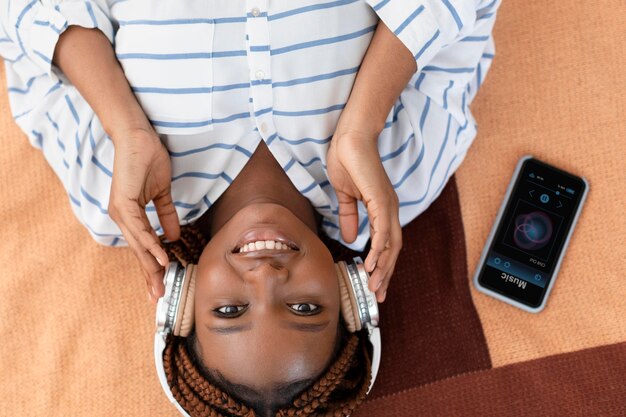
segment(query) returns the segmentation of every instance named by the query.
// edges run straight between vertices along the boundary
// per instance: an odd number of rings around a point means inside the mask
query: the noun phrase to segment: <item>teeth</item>
[[[238,252],[241,253],[249,252],[257,250],[267,249],[274,250],[283,250],[290,249],[288,245],[277,241],[266,240],[262,241],[251,242],[244,245],[240,248]]]

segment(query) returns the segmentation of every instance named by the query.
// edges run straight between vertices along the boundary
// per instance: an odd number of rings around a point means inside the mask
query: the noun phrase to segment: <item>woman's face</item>
[[[200,257],[196,279],[195,306],[195,330],[203,363],[209,369],[216,370],[232,383],[245,385],[261,391],[280,384],[312,378],[320,374],[331,360],[337,339],[340,304],[339,286],[332,255],[316,234],[289,210],[279,204],[266,203],[246,206],[238,212],[213,236]],[[256,241],[285,242],[291,249],[277,249],[275,244],[254,246]],[[249,252],[239,252],[244,243]],[[250,242],[255,248],[250,250]]]

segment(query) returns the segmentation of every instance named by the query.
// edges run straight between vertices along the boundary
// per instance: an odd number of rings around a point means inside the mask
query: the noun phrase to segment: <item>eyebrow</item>
[[[323,331],[328,325],[330,323],[330,319],[326,321],[321,323],[305,323],[290,321],[285,321],[281,322],[281,327],[306,332],[313,332],[315,333]]]
[[[249,323],[245,325],[230,326],[224,327],[216,327],[206,326],[208,330],[220,334],[228,335],[229,334],[241,332],[245,331],[249,331],[252,327],[253,326]]]
[[[291,321],[281,321],[281,327],[303,332],[317,333],[322,331],[330,324],[330,320],[320,323],[303,323]],[[221,327],[216,327],[206,326],[209,331],[223,335],[227,335],[251,330],[253,326],[249,323],[244,325]]]

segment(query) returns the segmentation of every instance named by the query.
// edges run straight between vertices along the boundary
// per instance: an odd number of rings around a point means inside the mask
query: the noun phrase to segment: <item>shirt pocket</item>
[[[161,134],[193,134],[213,130],[212,107],[213,75],[213,61],[212,57],[215,22],[210,16],[208,3],[204,0],[187,0],[183,6],[178,0],[128,0],[118,11],[119,28],[115,38],[115,52],[130,85],[144,111],[157,132]]]

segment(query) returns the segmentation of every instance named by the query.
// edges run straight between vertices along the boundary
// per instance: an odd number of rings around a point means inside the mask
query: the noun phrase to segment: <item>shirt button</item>
[[[251,10],[251,13],[254,17],[258,17],[260,15],[260,11],[259,8],[256,7]]]
[[[255,74],[256,79],[260,80],[264,79],[265,75],[264,71],[260,70],[257,70]]]
[[[260,127],[262,133],[266,133],[267,131],[267,124],[264,122],[263,122]]]

